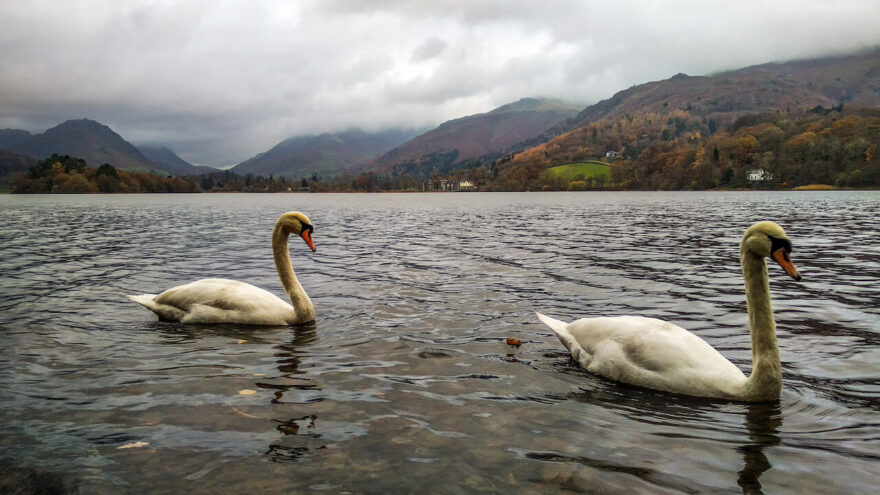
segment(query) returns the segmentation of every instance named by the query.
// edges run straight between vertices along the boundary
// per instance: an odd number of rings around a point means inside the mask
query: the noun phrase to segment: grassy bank
[[[823,184],[808,184],[810,185],[799,186],[792,189],[798,191],[806,191],[827,190],[836,190],[840,188],[831,185]]]
[[[568,181],[581,180],[599,177],[609,177],[610,173],[608,164],[600,161],[586,161],[551,167],[544,172],[546,180],[564,180]]]
[[[581,190],[604,187],[610,178],[610,170],[607,163],[599,161],[583,161],[552,167],[543,171],[540,178],[544,185],[543,190]]]

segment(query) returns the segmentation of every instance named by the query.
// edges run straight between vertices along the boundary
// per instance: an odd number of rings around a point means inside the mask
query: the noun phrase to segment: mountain
[[[68,155],[84,159],[89,166],[96,167],[108,163],[119,169],[142,172],[149,172],[165,175],[194,175],[217,171],[209,167],[196,167],[184,161],[167,148],[146,147],[146,154],[124,139],[109,127],[93,120],[80,119],[66,121],[40,134],[33,135],[26,131],[11,129],[0,130],[0,148],[40,160],[53,154]],[[151,154],[154,158],[148,157],[147,153]]]
[[[634,86],[583,110],[574,118],[553,127],[538,140],[540,142],[569,131],[586,126],[597,120],[619,118],[638,113],[666,113],[674,109],[682,109],[695,116],[714,117],[720,122],[732,122],[736,115],[743,113],[786,111],[817,107],[831,108],[843,104],[861,107],[877,107],[880,102],[880,50],[872,50],[853,55],[763,64],[708,76],[692,76],[678,74],[668,79]]]
[[[97,167],[107,162],[119,169],[142,171],[154,171],[159,168],[147,158],[136,148],[108,127],[90,119],[68,120],[40,134],[33,135],[12,145],[9,150],[39,159],[46,158],[53,153],[70,155],[84,159],[89,166]]]
[[[366,168],[384,172],[407,173],[418,176],[426,176],[435,171],[442,171],[482,156],[503,151],[516,143],[540,134],[555,124],[574,115],[580,107],[571,106],[554,100],[524,98],[516,102],[504,105],[486,113],[469,116],[445,122],[436,128],[413,139],[365,164]]]
[[[0,150],[8,150],[32,136],[28,131],[17,129],[0,129]]]
[[[492,166],[492,178],[486,189],[513,190],[601,187],[659,189],[699,189],[748,187],[754,180],[748,171],[761,170],[774,179],[764,186],[786,187],[816,183],[855,187],[880,184],[880,58],[880,49],[852,55],[758,65],[714,75],[694,77],[679,74],[665,80],[634,86],[581,111],[575,118],[559,123],[537,138],[517,144]],[[611,161],[609,182],[557,181],[543,172],[546,168],[598,159]]]
[[[157,165],[168,174],[176,176],[198,175],[218,172],[219,170],[212,167],[192,165],[181,158],[169,148],[161,146],[145,145],[136,146],[140,152],[153,163]]]
[[[488,112],[452,120],[403,144],[365,164],[365,168],[387,173],[406,174],[423,177],[437,171],[443,172],[477,158],[502,152],[514,144],[541,134],[555,124],[575,115],[581,107],[567,104],[554,100],[530,98],[525,98],[516,102],[505,105]]]
[[[338,133],[324,133],[319,135],[289,138],[265,152],[257,155],[235,166],[231,170],[238,174],[271,175],[292,178],[308,177],[314,174],[325,176],[337,174],[378,155],[411,138],[415,133],[410,131],[394,130],[377,133],[368,133],[357,129]]]

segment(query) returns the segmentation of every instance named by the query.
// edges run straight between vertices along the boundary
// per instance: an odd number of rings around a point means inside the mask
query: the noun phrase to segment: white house
[[[613,150],[608,150],[610,151],[606,151],[605,156],[607,158],[614,160],[616,157],[621,155],[621,153],[617,151]]]
[[[752,169],[746,171],[746,178],[748,182],[755,182],[768,181],[773,179],[773,175],[767,171],[762,168]]]
[[[475,185],[472,180],[467,179],[463,179],[459,181],[458,186],[458,190],[463,191],[472,191],[475,189]]]
[[[423,181],[422,185],[423,191],[474,191],[476,188],[474,182],[468,179],[455,180],[441,179],[430,179]]]

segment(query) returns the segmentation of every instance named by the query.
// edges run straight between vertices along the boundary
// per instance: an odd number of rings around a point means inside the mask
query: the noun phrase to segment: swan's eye
[[[771,242],[771,252],[774,252],[781,248],[787,253],[791,253],[792,249],[792,245],[789,239],[782,238],[778,238],[771,235],[767,235]]]
[[[307,231],[311,234],[313,230],[313,226],[309,224],[303,223],[302,222],[301,230],[299,235],[301,236]]]

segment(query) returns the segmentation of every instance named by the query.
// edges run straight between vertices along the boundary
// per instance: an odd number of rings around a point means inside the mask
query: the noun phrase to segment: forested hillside
[[[542,180],[542,171],[554,165],[602,157],[610,150],[622,153],[610,163],[610,177],[605,181],[594,181],[588,186],[600,188],[641,189],[698,189],[756,187],[793,187],[814,183],[830,184],[845,187],[880,187],[880,156],[877,151],[880,140],[880,109],[848,108],[844,106],[831,109],[819,107],[800,113],[781,112],[746,114],[720,128],[718,122],[680,110],[663,113],[648,112],[615,119],[602,119],[518,154],[505,162],[496,164],[493,177],[486,189],[506,190],[567,189],[569,184]],[[764,171],[759,180],[749,180],[749,171]]]
[[[579,107],[554,100],[534,98],[524,98],[516,102],[501,106],[489,112],[460,118],[445,122],[436,128],[413,139],[364,164],[362,168],[383,175],[398,176],[407,175],[417,181],[436,173],[447,174],[456,169],[465,168],[467,163],[485,156],[496,156],[516,143],[539,135],[555,124],[576,114]]]
[[[535,140],[518,144],[507,157],[489,165],[490,176],[484,188],[496,190],[565,189],[571,185],[542,179],[542,170],[571,162],[613,158],[608,178],[595,177],[589,188],[692,189],[751,187],[791,187],[818,182],[845,187],[880,187],[876,150],[880,139],[878,120],[880,101],[880,51],[874,50],[853,55],[759,65],[710,76],[693,77],[680,74],[666,80],[634,86],[583,110],[578,116],[556,126]]]

